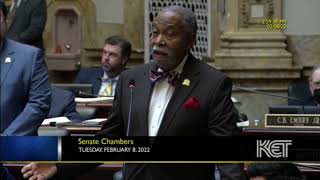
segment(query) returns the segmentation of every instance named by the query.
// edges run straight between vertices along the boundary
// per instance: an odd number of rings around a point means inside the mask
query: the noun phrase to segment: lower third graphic
[[[271,158],[271,157],[276,158],[287,158],[288,156],[288,146],[291,145],[292,145],[292,140],[257,140],[257,147],[256,152],[257,158],[261,158],[263,153],[268,157]]]

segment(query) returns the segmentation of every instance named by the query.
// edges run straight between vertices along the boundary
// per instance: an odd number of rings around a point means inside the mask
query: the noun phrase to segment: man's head
[[[247,173],[250,179],[251,180],[302,180],[304,179],[299,170],[294,164],[290,163],[252,163],[254,164],[250,164],[247,168]]]
[[[1,0],[0,1],[0,7],[1,5],[0,10],[1,8],[0,17],[0,47],[1,47],[4,37],[5,39],[6,27],[6,22],[7,12],[6,7],[3,1]]]
[[[315,68],[312,73],[310,77],[309,78],[309,87],[312,94],[313,95],[315,94],[313,93],[317,90],[320,90],[320,67],[316,68]]]
[[[112,78],[118,76],[124,69],[130,57],[131,51],[131,46],[130,42],[123,38],[119,36],[111,36],[105,40],[105,44],[103,49],[101,62],[104,70],[107,74],[108,76]]]
[[[170,6],[163,9],[157,16],[154,21],[152,25],[151,42],[153,58],[159,66],[165,70],[170,70],[176,67],[183,59],[189,52],[193,46],[195,42],[196,37],[197,25],[196,18],[194,14],[191,10],[178,6]]]

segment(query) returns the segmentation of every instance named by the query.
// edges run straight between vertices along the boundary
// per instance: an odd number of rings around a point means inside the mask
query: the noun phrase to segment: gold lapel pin
[[[190,86],[190,80],[188,79],[184,79],[182,85],[186,86]]]
[[[5,62],[6,63],[11,63],[12,61],[10,57],[6,57]]]

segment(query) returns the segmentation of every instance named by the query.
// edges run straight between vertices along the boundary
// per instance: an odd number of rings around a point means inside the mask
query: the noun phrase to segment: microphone
[[[130,89],[130,102],[129,106],[128,121],[126,136],[129,136],[130,128],[131,118],[132,110],[133,94],[133,88],[135,88],[135,81],[134,79],[130,79],[129,82],[128,86]],[[125,173],[126,169],[126,165],[124,162],[123,166],[123,170],[122,173],[124,178],[122,179],[126,179],[126,175]]]
[[[261,94],[269,96],[278,97],[282,98],[295,100],[300,102],[304,102],[304,101],[298,98],[286,96],[284,96],[276,94],[268,93],[260,91],[250,89],[237,86],[233,85],[233,89],[237,89],[245,91],[254,93]]]
[[[132,111],[133,95],[133,89],[135,86],[135,81],[134,79],[130,79],[128,86],[130,89],[130,100],[129,109],[128,118],[128,122],[126,136],[129,136],[130,129],[131,117]]]
[[[92,94],[81,91],[79,91],[76,93],[76,97],[89,98],[104,97],[111,97],[109,96],[100,95],[96,94]]]

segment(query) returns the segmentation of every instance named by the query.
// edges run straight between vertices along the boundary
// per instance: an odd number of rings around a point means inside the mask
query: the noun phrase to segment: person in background
[[[320,67],[318,67],[314,69],[310,77],[309,78],[309,89],[311,93],[312,96],[304,100],[305,101],[304,105],[312,105],[316,106],[320,104]]]
[[[93,68],[81,69],[74,81],[75,84],[93,84],[93,93],[95,94],[107,96],[114,96],[116,84],[119,78],[120,73],[124,70],[127,63],[130,58],[131,50],[131,43],[125,39],[119,36],[110,36],[105,40],[105,44],[103,48],[102,56],[101,61],[101,67],[97,68]]]
[[[47,18],[47,13],[46,0],[13,0],[8,15],[8,31],[7,36],[11,39],[19,42],[37,47],[44,50],[43,37],[43,33],[45,26]]]
[[[0,134],[5,136],[18,135],[37,135],[37,130],[43,121],[47,116],[50,108],[51,90],[48,78],[48,72],[43,58],[43,54],[40,49],[11,40],[6,37],[6,22],[7,12],[3,2],[1,0],[0,25],[0,49],[1,71],[1,115]]]
[[[315,67],[317,68],[314,68],[309,78],[308,77],[308,81],[304,80],[305,81],[291,83],[288,88],[288,96],[296,98],[297,99],[288,99],[288,105],[299,106],[318,106],[320,103],[320,67]]]

